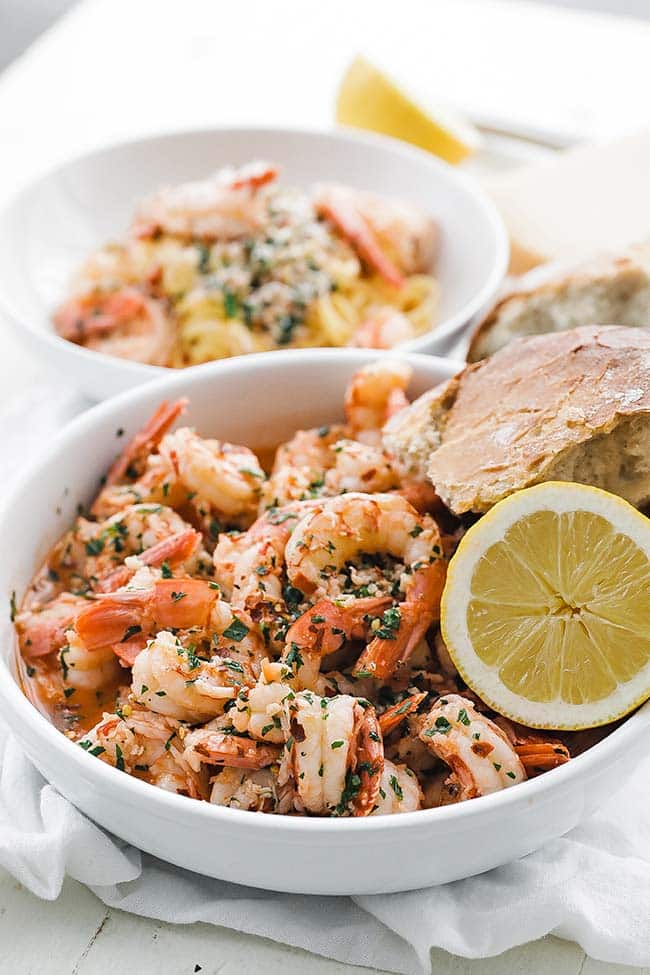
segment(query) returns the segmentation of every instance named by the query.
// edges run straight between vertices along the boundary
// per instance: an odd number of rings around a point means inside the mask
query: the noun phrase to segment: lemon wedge
[[[496,711],[528,726],[557,729],[579,729],[608,723],[625,715],[650,696],[650,520],[620,498],[602,490],[573,483],[548,482],[520,491],[498,503],[466,533],[451,561],[441,609],[442,636],[464,681]]]
[[[364,58],[359,56],[349,65],[341,83],[336,102],[336,118],[339,123],[385,134],[410,143],[441,157],[451,163],[457,163],[475,151],[480,143],[479,133],[472,125],[453,116],[446,110],[427,110],[419,105],[382,72]]]

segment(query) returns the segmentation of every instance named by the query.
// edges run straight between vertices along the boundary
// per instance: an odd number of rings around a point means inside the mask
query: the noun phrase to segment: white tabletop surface
[[[336,81],[349,58],[360,49],[435,98],[453,103],[497,128],[517,127],[543,134],[558,144],[576,138],[600,139],[646,125],[650,118],[646,94],[650,87],[650,24],[502,0],[327,0],[246,0],[228,4],[214,0],[85,0],[0,77],[0,198],[52,163],[91,146],[152,131],[210,124],[282,123],[314,126],[330,124]],[[318,975],[363,971],[256,938],[201,924],[177,927],[109,910],[81,885],[68,881],[56,903],[39,901],[0,869],[0,975],[96,975],[110,971],[134,971],[141,975],[183,975],[199,969],[207,975],[248,972]],[[548,938],[489,960],[470,961],[434,951],[431,968],[435,973],[618,975],[642,970],[593,962],[575,945]],[[32,361],[11,336],[3,336],[0,364],[0,415],[14,414],[16,435],[28,435],[28,421],[16,403],[46,375],[46,365]]]

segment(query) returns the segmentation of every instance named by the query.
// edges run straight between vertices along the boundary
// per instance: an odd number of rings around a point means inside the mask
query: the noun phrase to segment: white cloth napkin
[[[133,913],[176,923],[207,922],[262,936],[342,961],[412,975],[430,971],[430,949],[435,946],[465,957],[488,957],[549,933],[578,942],[589,955],[603,961],[643,966],[650,965],[650,760],[641,767],[625,793],[603,804],[602,809],[578,828],[526,858],[474,878],[416,892],[359,897],[311,897],[270,893],[209,879],[169,865],[140,852],[97,827],[46,783],[25,757],[7,728],[0,723],[0,864],[39,897],[55,899],[66,874],[88,885],[105,903]],[[78,397],[38,384],[0,413],[0,435],[8,474],[14,458],[22,460],[85,405]]]

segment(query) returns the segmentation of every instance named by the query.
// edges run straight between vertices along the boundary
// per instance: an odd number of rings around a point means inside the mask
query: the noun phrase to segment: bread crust
[[[385,445],[414,471],[425,472],[444,503],[456,514],[485,512],[500,499],[517,490],[548,479],[577,480],[614,490],[637,505],[650,500],[650,459],[638,436],[650,436],[650,332],[625,327],[586,326],[565,332],[515,340],[486,361],[468,367],[455,378],[428,393],[390,421],[385,430]],[[628,422],[634,421],[634,443],[623,444]],[[616,441],[610,437],[620,427],[622,433]]]
[[[568,271],[561,271],[537,286],[512,290],[500,298],[477,325],[471,338],[467,354],[467,362],[477,362],[496,352],[514,338],[524,335],[561,331],[599,321],[605,324],[650,328],[650,243],[631,248],[623,255],[602,257]]]

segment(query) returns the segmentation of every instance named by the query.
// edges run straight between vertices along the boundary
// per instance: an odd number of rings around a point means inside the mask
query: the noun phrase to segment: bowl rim
[[[89,782],[96,778],[97,788],[112,789],[115,797],[148,813],[181,823],[187,819],[247,830],[284,831],[290,836],[328,834],[372,834],[412,828],[465,823],[538,801],[613,761],[642,730],[650,728],[650,700],[642,705],[605,738],[564,765],[502,791],[458,804],[400,814],[361,818],[343,817],[339,818],[262,815],[203,802],[169,792],[121,772],[89,755],[61,732],[26,698],[8,664],[14,651],[13,645],[9,654],[0,656],[0,699],[21,730],[14,737],[45,744],[59,755],[61,762],[73,767],[77,776]],[[395,358],[395,353],[358,349],[284,350],[272,359],[262,353],[217,361],[155,380],[109,399],[80,414],[55,436],[18,476],[0,506],[0,537],[24,489],[33,483],[52,460],[64,454],[105,419],[131,406],[152,405],[199,378],[230,371],[259,373],[274,367],[299,368],[301,361],[317,363],[319,367],[334,369],[341,360],[361,364],[371,358]],[[450,373],[464,364],[448,358],[411,353],[397,356],[412,365],[416,374],[426,375],[438,366]],[[191,398],[191,388],[182,390]]]
[[[313,140],[324,139],[332,143],[361,145],[378,152],[387,151],[397,157],[420,160],[469,196],[482,214],[494,237],[494,255],[491,272],[479,291],[458,311],[416,338],[402,344],[397,348],[406,352],[418,352],[433,338],[439,337],[441,347],[473,320],[496,294],[505,277],[509,265],[510,245],[507,230],[495,204],[487,193],[473,177],[423,149],[388,136],[347,126],[334,126],[330,129],[305,126],[276,126],[275,125],[212,126],[161,129],[139,137],[101,143],[57,162],[41,171],[3,200],[0,210],[0,222],[40,185],[58,176],[77,164],[97,160],[111,151],[121,151],[155,142],[173,141],[216,134],[222,137],[248,135],[254,137],[272,134],[286,138],[303,137]],[[149,380],[178,370],[169,367],[137,362],[79,346],[62,338],[51,329],[35,326],[30,319],[22,316],[5,284],[4,276],[0,273],[0,312],[20,334],[26,332],[56,352],[64,350],[71,357],[77,356],[80,365],[87,363],[99,363],[129,375],[134,379]]]

